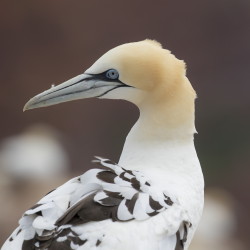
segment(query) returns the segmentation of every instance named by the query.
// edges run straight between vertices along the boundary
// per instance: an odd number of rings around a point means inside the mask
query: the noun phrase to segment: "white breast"
[[[166,140],[152,140],[142,139],[138,137],[137,132],[138,128],[135,126],[131,131],[127,138],[119,163],[121,165],[129,169],[136,169],[142,172],[147,177],[151,179],[154,185],[168,193],[171,194],[187,213],[192,224],[188,239],[188,242],[190,242],[197,227],[201,216],[204,202],[204,181],[202,172],[193,141],[193,135],[187,138]]]

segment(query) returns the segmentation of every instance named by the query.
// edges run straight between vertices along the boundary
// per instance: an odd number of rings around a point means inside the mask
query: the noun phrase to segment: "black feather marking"
[[[70,246],[71,243],[69,239],[66,240],[62,242],[58,242],[54,240],[51,244],[48,249],[51,250],[72,250],[72,248]],[[41,248],[37,248],[40,250]],[[46,249],[44,248],[42,248],[42,249]]]
[[[33,210],[38,207],[42,205],[43,204],[35,204],[35,205],[28,209],[29,210]]]
[[[22,244],[22,250],[31,250],[35,249],[34,243],[35,245],[35,238],[30,239],[32,240],[24,240]]]
[[[139,191],[140,189],[140,183],[135,177],[131,179],[131,184],[133,188]]]
[[[43,212],[39,211],[35,213],[37,216],[42,216],[42,213]]]
[[[119,176],[122,180],[130,182],[129,181],[131,180],[129,178],[125,177],[126,172],[124,172],[126,171],[122,172]]]
[[[82,200],[71,207],[57,220],[55,224],[56,226],[60,226],[66,224],[70,224],[70,223],[74,216],[76,216],[78,213],[85,205],[91,209],[91,206],[87,203],[92,202],[93,202],[93,199],[96,193],[95,193],[93,194],[92,194],[83,199]],[[89,211],[90,213],[92,212],[90,211]],[[84,222],[84,221],[81,222],[85,223]]]
[[[189,222],[186,221],[182,224],[184,224],[184,229],[183,242],[184,244],[187,240],[188,232],[188,226],[189,228],[193,225]]]
[[[72,249],[70,245],[72,241],[75,245],[81,246],[87,242],[87,240],[81,240],[79,236],[70,228],[66,228],[62,230],[57,234],[54,233],[49,236],[38,236],[37,233],[33,239],[24,241],[22,246],[22,250],[43,250],[47,249],[54,250],[68,250]],[[66,240],[62,241],[58,241],[58,237],[59,239],[61,237],[66,237]],[[36,248],[36,244],[38,245]]]
[[[70,233],[71,233],[75,236],[77,236],[77,234],[69,228],[67,228],[65,229],[60,232],[60,236],[58,237],[64,237],[68,235]]]
[[[152,217],[153,216],[157,215],[159,212],[157,211],[153,211],[155,212],[147,213],[147,214]]]
[[[58,242],[57,240],[53,240],[48,248],[50,250],[70,250],[72,249],[70,245],[72,241],[74,244],[79,246],[79,247],[83,245],[88,241],[86,240],[82,240],[78,237],[80,236],[73,237],[75,236],[69,236],[70,231],[71,233],[73,232],[72,230],[68,231],[67,229],[68,234],[65,236],[68,238],[64,241],[62,241]],[[63,236],[60,233],[56,238],[56,239]],[[40,248],[38,249],[40,250]]]
[[[99,246],[101,243],[102,242],[98,239],[96,243],[96,246]]]
[[[139,195],[137,192],[136,195],[135,193],[131,200],[126,200],[125,205],[127,206],[128,210],[132,215],[133,213],[134,207]]]
[[[164,193],[165,200],[164,201],[167,205],[172,206],[174,203],[170,198],[168,195],[167,197]]]
[[[129,174],[134,176],[133,172],[134,171],[130,170],[122,169]]]
[[[88,196],[73,206],[69,209],[67,211],[62,217],[57,220],[55,224],[56,226],[60,226],[66,224],[71,224],[75,225],[82,224],[92,221],[100,221],[105,220],[111,218],[116,218],[116,213],[115,215],[117,209],[113,208],[116,206],[117,202],[116,198],[112,198],[113,204],[112,206],[104,206],[94,201],[94,197],[97,193],[93,193]]]
[[[81,208],[77,214],[84,222],[84,220],[91,221],[100,221],[108,219],[112,217],[112,207],[103,206],[97,203],[92,200],[90,200],[85,206]]]
[[[181,232],[177,231],[176,236],[176,243],[175,250],[183,250],[184,248],[183,247],[183,243],[181,239],[180,238],[180,233]]]
[[[159,210],[164,206],[160,205],[160,203],[154,200],[153,199],[150,195],[149,200],[149,204],[153,210]]]
[[[22,230],[23,229],[19,229],[16,235],[17,236]]]
[[[78,245],[81,246],[86,243],[87,240],[82,240],[78,237],[68,236],[69,241],[71,242],[72,240],[73,243]]]
[[[176,236],[176,245],[175,250],[183,250],[184,248],[184,244],[186,243],[188,234],[188,227],[191,227],[192,226],[190,222],[186,221],[184,221],[181,226],[179,230],[177,231]],[[183,238],[181,240],[180,231],[180,230],[184,229],[182,230],[184,230],[183,234]]]
[[[173,201],[168,197],[168,198],[163,201],[168,205],[171,206],[173,205]]]
[[[114,180],[117,176],[115,173],[108,171],[104,171],[97,173],[97,178],[105,182],[114,184],[115,183]]]
[[[52,189],[52,190],[48,192],[45,196],[46,196],[52,192],[56,190],[57,189]]]
[[[36,236],[36,240],[41,241],[47,241],[51,239],[54,235],[54,233],[53,233],[49,235],[43,235],[39,236],[39,235]]]
[[[104,198],[100,200],[102,205],[107,206],[114,206],[119,205],[122,199],[118,199],[114,197],[108,197]]]
[[[123,199],[122,195],[118,192],[113,192],[105,190],[103,190],[106,195],[111,197],[119,199]]]

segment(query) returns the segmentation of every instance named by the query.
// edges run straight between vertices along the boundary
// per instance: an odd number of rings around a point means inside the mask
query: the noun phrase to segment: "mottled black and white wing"
[[[78,249],[89,241],[93,241],[96,247],[100,246],[105,233],[99,234],[93,239],[93,236],[90,237],[80,229],[90,222],[100,222],[105,220],[109,220],[115,222],[127,222],[132,220],[143,221],[155,216],[173,206],[174,202],[164,191],[155,189],[151,184],[140,172],[136,171],[127,170],[105,159],[97,158],[96,163],[98,164],[96,168],[89,170],[82,175],[72,179],[63,185],[52,191],[45,196],[33,207],[27,210],[19,222],[19,226],[7,241],[2,249],[68,249]],[[183,222],[176,230],[176,249],[183,249],[188,227],[188,222]]]

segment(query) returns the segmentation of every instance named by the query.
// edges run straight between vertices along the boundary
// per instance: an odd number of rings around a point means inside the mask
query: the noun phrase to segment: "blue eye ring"
[[[106,76],[108,79],[115,80],[119,78],[119,74],[117,70],[113,69],[111,69],[106,72]]]

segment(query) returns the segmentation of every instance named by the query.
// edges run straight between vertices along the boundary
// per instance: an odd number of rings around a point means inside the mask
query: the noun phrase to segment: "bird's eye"
[[[117,70],[113,69],[111,69],[106,72],[106,77],[110,79],[114,80],[119,78],[119,74]]]

